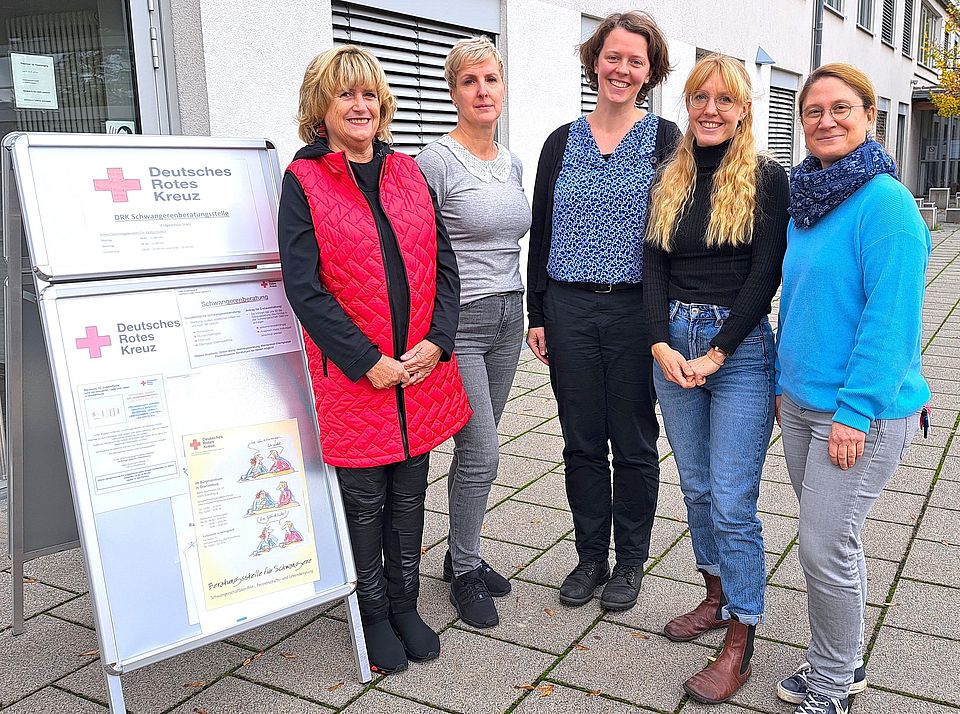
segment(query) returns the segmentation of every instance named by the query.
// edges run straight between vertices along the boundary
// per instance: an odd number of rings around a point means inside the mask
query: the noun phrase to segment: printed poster
[[[191,501],[204,605],[208,611],[311,583],[319,579],[319,575],[297,419],[279,421],[186,435],[183,439],[188,475],[188,493]]]

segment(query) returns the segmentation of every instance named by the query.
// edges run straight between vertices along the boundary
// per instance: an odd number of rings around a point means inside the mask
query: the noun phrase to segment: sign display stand
[[[355,591],[356,578],[336,475],[323,461],[300,328],[286,299],[277,263],[276,214],[280,175],[275,153],[266,141],[177,137],[121,137],[16,133],[3,139],[4,178],[12,160],[23,216],[27,256],[10,230],[10,180],[3,183],[5,253],[9,268],[6,296],[8,395],[7,445],[16,632],[22,631],[23,562],[76,544],[69,532],[39,537],[49,517],[72,507],[86,566],[112,712],[125,712],[120,674],[319,605],[344,599],[360,681],[371,681]],[[62,451],[46,448],[46,478],[35,470],[32,435],[50,442],[62,436]]]

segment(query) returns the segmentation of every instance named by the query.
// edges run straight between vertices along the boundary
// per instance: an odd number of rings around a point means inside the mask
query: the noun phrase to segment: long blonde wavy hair
[[[758,157],[753,129],[752,88],[749,76],[740,61],[722,54],[710,54],[698,61],[685,83],[684,96],[688,98],[715,76],[721,80],[730,96],[746,109],[726,154],[714,175],[710,215],[706,239],[707,247],[748,244],[752,238],[756,200],[756,180]],[[651,216],[645,240],[668,252],[675,229],[695,187],[697,172],[693,151],[694,138],[693,127],[689,125],[673,158],[663,169],[651,199]]]

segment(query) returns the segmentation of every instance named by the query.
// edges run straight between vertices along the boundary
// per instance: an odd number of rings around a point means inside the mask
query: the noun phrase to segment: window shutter
[[[875,138],[877,142],[886,147],[888,111],[882,110],[878,110],[876,118],[875,129]]]
[[[485,35],[495,42],[497,37],[479,30],[362,6],[351,3],[334,1],[332,5],[334,45],[357,44],[371,51],[383,65],[391,89],[396,97],[398,106],[391,128],[394,149],[415,155],[427,144],[437,139],[455,127],[457,118],[443,74],[443,64],[450,49],[459,40],[467,37]]]
[[[795,108],[796,92],[791,90],[772,86],[770,90],[770,106],[768,130],[768,149],[775,159],[789,171],[793,164],[794,139],[796,122]]]
[[[904,15],[902,39],[902,53],[908,57],[912,57],[913,51],[912,41],[913,11],[915,0],[906,0],[904,10]]]
[[[883,0],[881,31],[881,37],[882,41],[892,46],[894,42],[895,9],[896,0]]]

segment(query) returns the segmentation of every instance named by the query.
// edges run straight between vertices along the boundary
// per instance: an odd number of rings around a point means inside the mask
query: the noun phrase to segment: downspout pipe
[[[815,0],[814,5],[814,18],[812,32],[811,72],[816,69],[821,65],[822,57],[823,31],[824,0]]]

